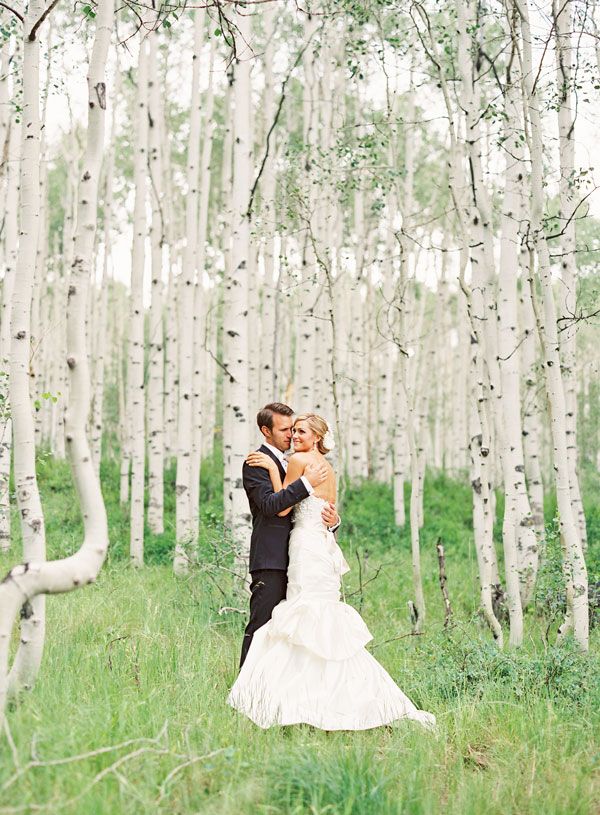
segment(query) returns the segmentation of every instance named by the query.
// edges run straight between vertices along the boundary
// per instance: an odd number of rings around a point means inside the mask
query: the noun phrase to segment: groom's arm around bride
[[[244,462],[243,469],[243,485],[252,506],[253,502],[260,514],[266,517],[273,518],[283,511],[297,504],[309,495],[304,479],[298,478],[287,487],[275,493],[267,470],[259,467],[251,467]],[[323,480],[322,468],[314,464],[309,466],[304,474],[305,478],[309,481],[312,487],[318,486]]]

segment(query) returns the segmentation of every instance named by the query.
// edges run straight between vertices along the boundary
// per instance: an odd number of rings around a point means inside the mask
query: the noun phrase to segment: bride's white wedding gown
[[[434,726],[435,718],[432,714],[418,710],[364,646],[373,638],[357,610],[340,601],[340,577],[350,569],[333,535],[327,530],[321,518],[324,499],[310,496],[294,507],[294,524],[289,543],[288,585],[286,599],[275,608],[271,620],[255,632],[246,660],[228,698],[229,703],[261,727],[306,723],[325,730],[363,730],[387,724],[400,719],[413,719],[427,726]]]

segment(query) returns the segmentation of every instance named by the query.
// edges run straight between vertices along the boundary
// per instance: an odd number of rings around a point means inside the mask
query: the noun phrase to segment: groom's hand
[[[338,525],[340,520],[337,511],[333,502],[327,502],[323,508],[322,513],[322,517],[323,521],[328,528],[334,527]]]
[[[326,480],[328,473],[328,469],[325,465],[315,462],[311,462],[306,467],[303,474],[308,480],[312,487],[315,488],[321,484]]]

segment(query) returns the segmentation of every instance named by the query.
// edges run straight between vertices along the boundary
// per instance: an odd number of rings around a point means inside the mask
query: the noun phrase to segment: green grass
[[[167,478],[168,522],[165,534],[147,538],[148,567],[136,573],[127,564],[128,518],[118,503],[118,474],[114,464],[103,467],[103,482],[111,529],[111,557],[96,586],[48,600],[47,646],[37,687],[8,715],[16,756],[4,737],[0,743],[0,811],[39,812],[90,813],[233,813],[339,815],[530,813],[572,815],[600,811],[600,664],[596,630],[590,657],[580,656],[570,643],[554,645],[555,623],[543,617],[543,605],[526,614],[527,643],[519,652],[497,652],[477,613],[477,575],[470,528],[470,494],[466,487],[439,476],[427,480],[423,545],[427,622],[425,635],[411,638],[406,603],[412,594],[408,534],[394,529],[389,489],[369,482],[349,492],[340,542],[354,571],[344,580],[347,599],[360,608],[374,636],[373,652],[412,699],[438,717],[439,733],[431,736],[412,723],[360,733],[324,733],[308,727],[276,728],[263,732],[231,710],[224,701],[235,676],[244,619],[238,614],[219,614],[219,607],[235,603],[227,581],[213,565],[222,535],[219,489],[220,465],[216,460],[203,469],[201,564],[184,580],[174,580],[169,562],[173,533],[172,472]],[[43,458],[40,473],[51,556],[66,554],[79,545],[82,528],[66,465]],[[437,581],[435,542],[440,535],[446,545],[448,584],[457,623],[449,633],[443,630],[443,607]],[[591,503],[590,561],[598,563],[598,508]],[[109,747],[116,749],[63,764],[46,763]],[[24,772],[5,790],[1,790],[15,772],[16,761]],[[42,765],[26,769],[33,755]]]

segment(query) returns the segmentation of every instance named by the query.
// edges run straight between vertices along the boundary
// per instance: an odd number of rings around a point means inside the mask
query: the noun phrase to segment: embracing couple
[[[357,611],[340,600],[341,576],[350,570],[333,534],[340,522],[335,508],[337,478],[325,455],[333,449],[333,436],[325,419],[312,413],[295,416],[290,406],[273,402],[258,412],[257,423],[266,443],[248,456],[243,468],[243,482],[249,501],[253,522],[249,569],[252,577],[249,621],[244,636],[239,674],[227,701],[261,727],[305,723],[324,730],[362,730],[388,724],[401,719],[413,719],[428,727],[435,725],[434,715],[418,710],[364,646],[373,638]],[[294,453],[285,457],[292,440]]]

